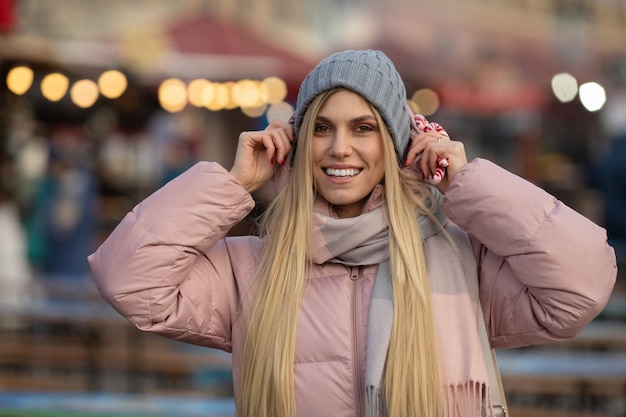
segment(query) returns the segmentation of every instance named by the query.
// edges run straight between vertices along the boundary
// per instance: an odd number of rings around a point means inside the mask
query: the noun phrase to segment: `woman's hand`
[[[240,133],[234,164],[229,173],[250,192],[254,191],[271,178],[276,168],[276,164],[284,165],[291,148],[294,137],[293,126],[281,120],[273,120],[265,130],[259,131],[244,132]]]
[[[460,169],[467,164],[467,159],[463,143],[451,140],[446,132],[437,123],[429,123],[423,117],[418,115],[416,118],[418,125],[419,133],[413,136],[405,162],[405,169],[416,171],[424,178],[436,178],[435,185],[444,195],[448,186]]]

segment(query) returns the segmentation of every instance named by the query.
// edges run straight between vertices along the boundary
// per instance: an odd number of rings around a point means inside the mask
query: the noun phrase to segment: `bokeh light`
[[[600,110],[606,102],[606,93],[604,88],[599,84],[595,82],[588,82],[581,85],[579,89],[579,94],[580,100],[583,105],[588,111],[593,112]]]
[[[171,78],[166,80],[165,80],[160,84],[158,94],[160,105],[167,111],[173,113],[178,112],[184,109],[187,103],[187,88],[184,82],[176,78]]]
[[[202,89],[201,94],[201,101],[203,106],[206,107],[211,103],[216,93],[216,88],[214,83],[208,82],[207,83]]]
[[[126,76],[121,72],[117,70],[108,70],[101,74],[98,80],[98,87],[101,94],[105,97],[111,99],[119,98],[127,89],[128,83]]]
[[[47,99],[53,102],[57,102],[63,98],[67,92],[69,86],[69,82],[68,78],[64,75],[60,73],[51,73],[44,77],[41,83],[41,91],[43,96]]]
[[[88,108],[92,106],[96,101],[98,99],[99,93],[98,85],[93,81],[88,79],[84,79],[78,81],[73,84],[70,90],[70,96],[74,104],[82,108]]]
[[[222,110],[229,104],[230,100],[230,93],[228,88],[224,84],[216,83],[214,85],[214,93],[212,99],[206,106],[209,110],[216,111]]]
[[[292,105],[286,102],[282,101],[278,103],[271,104],[267,112],[266,116],[268,123],[276,119],[282,120],[287,122],[293,113],[294,109]]]
[[[28,67],[24,66],[20,66],[13,68],[8,72],[6,80],[8,88],[12,92],[17,95],[22,95],[28,91],[32,84],[34,75],[32,70]]]
[[[429,116],[433,114],[438,110],[440,103],[439,98],[436,92],[432,90],[427,88],[423,88],[418,90],[412,95],[411,100],[417,107],[419,113],[425,116]]]
[[[284,100],[287,94],[287,86],[285,82],[281,79],[277,77],[269,77],[264,79],[261,83],[263,89],[266,89],[267,93],[267,103],[274,104],[279,103]]]
[[[233,96],[233,88],[235,84],[235,82],[231,81],[227,81],[222,84],[226,89],[228,92],[228,102],[224,105],[223,109],[226,110],[230,110],[235,109],[240,106],[239,105],[235,100]]]
[[[252,107],[242,107],[241,109],[243,113],[249,117],[253,118],[257,118],[263,116],[267,110],[268,106],[267,104],[263,104],[263,105]]]
[[[578,83],[575,77],[568,73],[559,73],[554,76],[551,81],[551,85],[553,93],[558,100],[563,103],[571,102],[576,96],[578,92]]]
[[[231,91],[233,102],[243,108],[247,108],[258,107],[264,104],[259,89],[258,83],[247,79],[236,82],[233,86]]]
[[[190,82],[187,87],[188,99],[191,104],[197,107],[204,107],[206,104],[203,98],[203,92],[205,88],[209,85],[209,81],[205,79],[195,79]]]

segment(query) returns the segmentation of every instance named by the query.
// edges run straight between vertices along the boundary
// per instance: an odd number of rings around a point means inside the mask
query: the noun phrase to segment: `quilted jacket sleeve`
[[[617,271],[614,251],[608,244],[605,230],[534,185],[486,160],[478,159],[468,164],[457,174],[447,191],[444,202],[444,213],[470,235],[479,266],[480,296],[492,347],[517,347],[567,339],[574,336],[604,309],[615,282]]]
[[[164,186],[135,207],[121,222],[107,239],[89,259],[93,277],[101,294],[115,309],[140,329],[160,333],[171,338],[230,351],[232,313],[238,302],[238,291],[226,245],[222,237],[249,213],[254,205],[252,197],[227,171],[215,163],[201,162]]]

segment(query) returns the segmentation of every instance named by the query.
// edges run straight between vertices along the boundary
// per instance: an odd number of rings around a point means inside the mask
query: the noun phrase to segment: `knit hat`
[[[315,97],[321,93],[337,87],[342,87],[358,93],[367,100],[377,109],[392,135],[399,160],[403,161],[410,137],[410,121],[406,103],[406,91],[403,81],[393,64],[385,54],[380,51],[368,50],[348,50],[335,53],[320,62],[307,76],[302,83],[298,94],[294,127],[295,134],[298,135],[306,110]]]

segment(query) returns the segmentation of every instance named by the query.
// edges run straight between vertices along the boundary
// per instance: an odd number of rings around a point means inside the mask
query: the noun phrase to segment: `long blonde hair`
[[[237,417],[292,417],[296,415],[294,376],[296,321],[306,285],[309,265],[308,246],[313,206],[316,196],[314,188],[311,139],[313,135],[317,114],[327,97],[337,90],[332,90],[316,97],[310,105],[304,118],[294,156],[294,167],[286,186],[270,204],[262,220],[261,233],[267,240],[256,276],[252,309],[247,313],[248,329],[241,364],[241,376],[237,399]],[[385,201],[394,203],[384,205],[389,227],[389,244],[394,303],[394,317],[384,379],[385,399],[389,415],[400,417],[412,415],[435,417],[442,415],[443,405],[440,366],[431,311],[429,289],[416,210],[429,213],[422,200],[427,194],[426,188],[402,174],[391,137],[377,111],[372,107],[383,135],[385,164]]]

